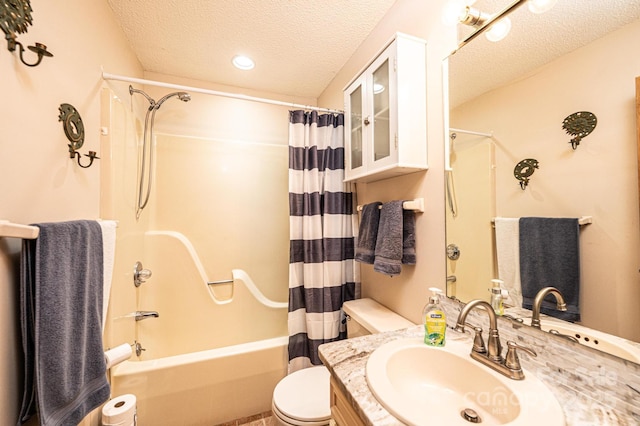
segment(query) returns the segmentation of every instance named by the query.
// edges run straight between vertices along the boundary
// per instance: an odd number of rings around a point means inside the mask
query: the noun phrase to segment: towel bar
[[[593,223],[593,219],[592,216],[583,216],[579,218],[578,219],[578,224],[581,226]],[[492,218],[491,221],[493,225],[495,222],[495,218]]]
[[[416,212],[420,212],[420,213],[424,212],[424,198],[416,198],[416,199],[403,202],[403,209],[406,210],[412,210]],[[362,211],[363,206],[362,205],[358,205],[357,207],[357,211]],[[381,208],[381,206],[378,207]]]
[[[39,234],[39,228],[35,226],[28,225],[16,224],[6,220],[0,220],[0,237],[6,237],[28,239],[36,239]]]

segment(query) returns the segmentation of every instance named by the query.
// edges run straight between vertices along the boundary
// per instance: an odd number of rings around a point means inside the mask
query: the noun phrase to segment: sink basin
[[[635,346],[624,339],[575,324],[551,319],[541,319],[541,330],[546,331],[555,330],[559,333],[577,338],[580,343],[584,345],[636,363],[640,363],[640,346]]]
[[[479,416],[482,425],[543,425],[547,426],[564,425],[564,414],[558,402],[548,388],[530,372],[525,371],[525,379],[520,381],[509,379],[470,358],[471,342],[447,341],[446,346],[442,348],[431,347],[424,344],[421,338],[395,340],[381,346],[372,353],[366,365],[366,378],[370,389],[380,404],[392,414],[409,425],[441,424],[446,425],[468,425],[473,422],[464,418]]]

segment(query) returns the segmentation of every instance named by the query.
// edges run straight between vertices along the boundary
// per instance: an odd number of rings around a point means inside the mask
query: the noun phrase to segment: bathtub
[[[269,411],[273,389],[287,372],[287,303],[274,301],[263,294],[261,288],[268,287],[261,275],[255,280],[243,269],[235,269],[214,277],[224,283],[212,285],[200,258],[186,235],[173,231],[150,231],[145,234],[145,249],[144,266],[152,268],[153,276],[137,289],[138,309],[158,311],[159,317],[136,321],[127,316],[114,319],[135,324],[135,339],[146,350],[111,369],[112,397],[130,393],[137,396],[138,422],[139,426],[187,426],[198,425],[209,426]],[[278,280],[277,285],[287,289],[287,284]]]
[[[272,393],[276,385],[286,374],[288,337],[284,336],[250,343],[145,361],[125,361],[111,369],[112,395],[131,393],[137,396],[138,426],[210,426],[270,410]]]

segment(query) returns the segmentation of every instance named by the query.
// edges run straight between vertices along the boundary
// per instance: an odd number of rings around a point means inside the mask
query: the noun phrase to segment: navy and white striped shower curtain
[[[290,231],[289,302],[288,324],[289,334],[289,372],[321,364],[317,350],[320,344],[345,338],[346,332],[341,311],[343,302],[356,298],[356,283],[354,267],[353,209],[350,185],[344,183],[344,114],[321,114],[299,110],[290,112],[289,135],[289,185]]]

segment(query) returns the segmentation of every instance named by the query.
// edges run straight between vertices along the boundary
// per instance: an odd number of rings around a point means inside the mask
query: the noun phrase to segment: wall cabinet
[[[345,114],[345,181],[369,182],[427,169],[426,88],[426,41],[400,33],[398,33],[366,67],[344,90]]]

